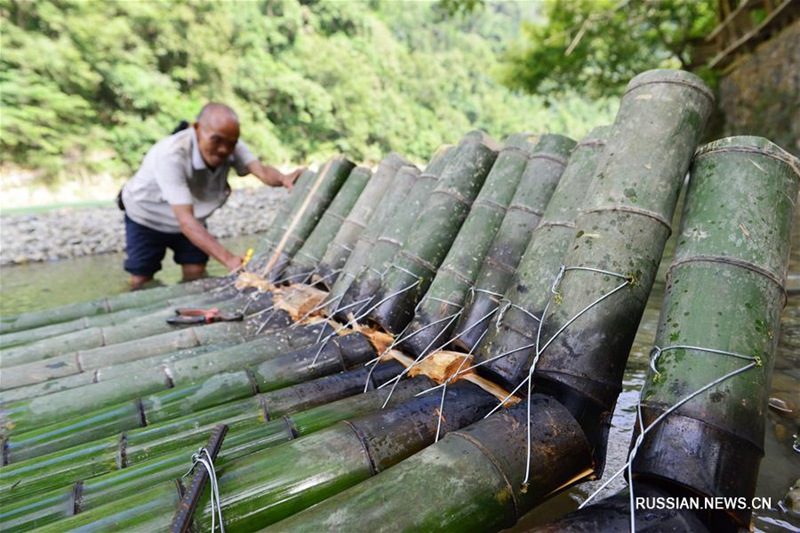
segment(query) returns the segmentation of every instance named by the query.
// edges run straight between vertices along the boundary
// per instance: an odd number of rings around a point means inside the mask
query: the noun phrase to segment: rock
[[[0,217],[0,266],[57,260],[62,258],[124,251],[124,214],[110,203],[107,207],[72,209],[61,209],[34,215],[13,215]],[[257,234],[269,228],[277,208],[288,196],[285,190],[266,187],[239,189],[233,191],[227,203],[208,219],[209,232],[221,238]]]

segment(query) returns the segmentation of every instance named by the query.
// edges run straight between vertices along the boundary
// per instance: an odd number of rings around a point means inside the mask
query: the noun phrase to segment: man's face
[[[208,166],[213,168],[220,165],[233,153],[239,137],[239,127],[237,122],[233,120],[225,118],[221,118],[217,120],[212,119],[194,123],[194,127],[198,141],[198,148],[203,159]]]

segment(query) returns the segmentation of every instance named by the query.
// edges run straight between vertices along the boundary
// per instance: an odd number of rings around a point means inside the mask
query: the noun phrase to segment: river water
[[[771,396],[786,401],[794,412],[785,413],[769,409],[765,445],[765,455],[761,465],[756,495],[771,498],[773,509],[754,513],[754,526],[758,532],[800,531],[800,518],[787,516],[777,508],[788,490],[800,477],[800,454],[793,450],[793,436],[800,433],[800,211],[795,216],[793,241],[787,287],[789,293],[788,304],[782,313],[780,341],[773,374]],[[0,315],[5,316],[121,293],[127,290],[127,275],[121,268],[123,257],[120,253],[1,268],[0,281]],[[644,315],[627,365],[622,392],[614,416],[604,480],[582,484],[557,496],[523,518],[512,531],[524,531],[532,526],[546,522],[573,510],[606,479],[624,465],[632,433],[639,390],[644,383],[648,364],[648,355],[653,343],[664,290],[664,277],[674,243],[671,239]],[[165,269],[156,276],[165,284],[177,283],[180,277],[180,268],[166,260]],[[258,245],[257,235],[223,241],[230,249],[243,251],[248,247]],[[612,494],[626,486],[621,476],[600,497]],[[215,275],[225,274],[219,264],[210,265],[210,274]]]

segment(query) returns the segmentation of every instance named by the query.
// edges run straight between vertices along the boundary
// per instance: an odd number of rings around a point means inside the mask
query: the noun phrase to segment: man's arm
[[[280,171],[275,167],[263,165],[260,161],[256,160],[251,162],[246,166],[247,170],[261,180],[265,184],[269,186],[277,187],[281,186],[285,187],[291,192],[294,183],[304,168],[299,168],[285,174]]]
[[[229,272],[236,270],[242,266],[242,257],[233,254],[217,241],[215,237],[209,233],[207,229],[195,218],[192,204],[171,205],[178,222],[182,233],[195,245],[209,255],[224,265]]]

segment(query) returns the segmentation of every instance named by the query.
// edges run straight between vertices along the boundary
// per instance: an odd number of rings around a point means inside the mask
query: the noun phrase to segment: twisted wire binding
[[[218,514],[219,522],[220,532],[225,533],[222,510],[217,478],[214,466],[207,448],[203,447],[191,456],[192,461],[192,465],[188,471],[182,476],[182,478],[187,476],[193,472],[197,464],[202,464],[208,473],[211,485],[210,498],[210,504],[212,509],[211,520],[212,518],[211,530],[213,533],[216,529],[215,520]]]
[[[650,368],[654,372],[653,380],[658,381],[661,375],[656,366],[659,358],[664,352],[677,349],[692,350],[727,356],[749,361],[750,363],[740,368],[730,372],[716,379],[683,398],[660,415],[646,427],[644,427],[641,409],[643,386],[639,393],[639,399],[637,403],[637,421],[639,428],[639,434],[629,453],[627,462],[613,475],[596,490],[580,505],[579,509],[583,508],[621,474],[628,471],[630,510],[630,531],[635,532],[635,506],[632,464],[646,434],[650,432],[655,426],[689,401],[727,380],[752,368],[762,366],[764,361],[758,356],[749,356],[729,351],[686,345],[674,345],[661,348],[655,344],[651,351]]]

